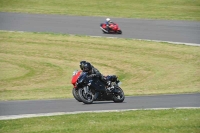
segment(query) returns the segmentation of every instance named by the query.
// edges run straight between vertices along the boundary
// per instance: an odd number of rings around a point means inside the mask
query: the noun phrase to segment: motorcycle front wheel
[[[93,102],[94,100],[94,96],[91,91],[88,90],[86,93],[84,90],[84,88],[80,88],[78,89],[78,93],[80,97],[80,99],[81,99],[83,103],[88,104],[94,103]]]

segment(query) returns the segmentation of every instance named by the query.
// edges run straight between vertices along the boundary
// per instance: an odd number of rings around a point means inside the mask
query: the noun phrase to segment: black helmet
[[[87,61],[84,65],[83,70],[85,72],[90,72],[88,71],[92,70],[92,65],[88,62]]]
[[[86,62],[87,61],[80,61],[80,68],[82,71],[84,66]]]

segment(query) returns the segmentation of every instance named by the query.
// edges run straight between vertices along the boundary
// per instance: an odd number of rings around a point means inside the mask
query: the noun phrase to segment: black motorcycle
[[[122,102],[124,101],[125,97],[123,90],[119,87],[119,81],[116,76],[109,76],[105,77],[105,80],[110,83],[108,87],[103,81],[101,81],[98,77],[90,78],[88,77],[86,72],[82,72],[82,73],[79,77],[76,83],[76,85],[79,89],[78,90],[78,94],[82,102],[86,104],[90,104],[94,102],[92,101],[107,101],[112,100],[117,103]]]

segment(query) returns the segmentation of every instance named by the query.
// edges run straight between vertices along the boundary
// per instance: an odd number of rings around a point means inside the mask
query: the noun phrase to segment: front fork
[[[84,88],[84,94],[89,94],[89,87],[88,86],[84,86],[83,90]]]

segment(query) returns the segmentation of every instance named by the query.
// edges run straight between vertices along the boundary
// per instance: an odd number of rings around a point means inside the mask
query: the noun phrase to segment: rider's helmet
[[[110,18],[107,18],[106,20],[108,23],[111,22]]]
[[[89,72],[90,73],[92,69],[92,65],[88,62],[87,61],[84,65],[83,70],[85,72]]]
[[[84,66],[86,62],[87,61],[80,61],[80,68],[82,71]]]

